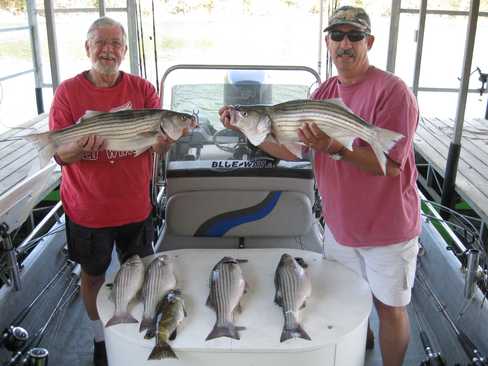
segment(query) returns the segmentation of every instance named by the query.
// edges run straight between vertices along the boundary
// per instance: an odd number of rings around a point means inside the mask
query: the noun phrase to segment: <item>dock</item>
[[[457,196],[469,205],[479,219],[480,236],[485,242],[488,235],[488,131],[488,120],[482,119],[465,120],[462,135],[460,157],[456,179],[455,189]],[[435,201],[440,202],[442,191],[442,184],[450,145],[455,132],[455,121],[451,119],[421,117],[414,142],[419,173],[419,183]]]
[[[36,147],[27,140],[16,138],[31,133],[48,131],[48,114],[44,113],[22,124],[20,128],[10,129],[0,134],[0,224],[5,223],[16,226],[22,218],[29,214],[33,207],[43,200],[45,196],[59,185],[60,179],[60,170],[54,166],[42,173],[48,177],[43,177],[40,173],[43,167],[41,167]],[[16,206],[23,206],[20,210]]]

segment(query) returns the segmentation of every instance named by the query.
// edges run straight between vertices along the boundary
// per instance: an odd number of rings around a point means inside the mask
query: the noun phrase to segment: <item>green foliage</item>
[[[26,10],[26,1],[24,0],[0,0],[0,9],[3,9],[15,12],[22,12]]]
[[[12,58],[26,60],[32,60],[31,49],[29,41],[21,41],[15,40],[17,41],[6,41],[0,42],[0,55],[7,55]]]
[[[162,41],[161,42],[161,47],[164,49],[176,49],[185,47],[186,43],[185,40],[184,40],[180,38],[172,38],[164,37]]]

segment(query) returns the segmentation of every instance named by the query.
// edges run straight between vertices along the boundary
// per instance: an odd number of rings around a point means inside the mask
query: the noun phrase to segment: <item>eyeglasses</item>
[[[364,32],[353,30],[354,31],[345,32],[337,30],[333,30],[329,32],[329,34],[331,39],[336,42],[341,42],[344,38],[346,35],[350,42],[357,42],[362,40],[369,34]]]

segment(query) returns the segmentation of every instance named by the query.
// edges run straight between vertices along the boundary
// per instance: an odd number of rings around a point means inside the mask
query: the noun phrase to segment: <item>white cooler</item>
[[[169,342],[179,359],[147,360],[156,340],[144,340],[144,333],[139,333],[139,324],[120,324],[105,329],[105,336],[109,366],[157,365],[180,366],[262,366],[266,365],[295,366],[329,365],[356,366],[364,364],[366,334],[368,319],[372,306],[372,298],[368,284],[360,277],[340,264],[322,259],[321,255],[314,252],[290,249],[274,249],[185,249],[168,251],[163,253],[174,257],[178,287],[182,290],[188,315],[177,331],[177,339]],[[221,338],[205,341],[215,322],[215,312],[205,305],[209,291],[209,277],[211,269],[225,255],[249,261],[240,265],[249,288],[241,302],[243,312],[236,315],[235,324],[248,328],[240,332],[240,340]],[[275,269],[284,251],[296,257],[303,257],[308,264],[312,282],[312,294],[301,314],[303,327],[312,340],[293,339],[280,343],[283,321],[282,309],[274,303],[275,288],[274,283]],[[114,304],[109,298],[110,289],[103,285],[97,299],[98,312],[104,324],[113,316]],[[130,310],[137,320],[142,318],[143,304],[139,302]],[[146,265],[154,256],[143,258]]]

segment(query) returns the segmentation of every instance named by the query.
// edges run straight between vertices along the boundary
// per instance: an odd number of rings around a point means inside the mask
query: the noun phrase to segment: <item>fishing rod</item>
[[[155,21],[155,13],[154,0],[152,0],[152,11],[153,31],[153,38],[154,50],[155,66],[156,86],[157,92],[159,96],[159,82],[158,69],[157,50],[156,34]]]
[[[78,263],[73,269],[71,273],[71,279],[63,292],[44,325],[40,327],[31,339],[23,346],[21,350],[17,351],[10,360],[3,364],[3,366],[10,366],[27,365],[32,357],[32,350],[37,349],[39,346],[50,324],[60,310],[66,305],[76,296],[79,291],[79,287],[76,283],[79,279],[81,269]],[[73,287],[73,283],[75,283],[74,289],[68,295],[68,291]]]
[[[446,319],[456,335],[463,349],[470,360],[470,366],[488,366],[488,360],[482,355],[478,349],[466,334],[460,329],[456,325],[450,316],[445,307],[437,296],[424,277],[421,273],[421,271],[417,271],[417,275],[423,287],[427,290],[429,294],[434,300],[445,319]]]
[[[142,13],[141,8],[140,1],[138,1],[139,15],[140,32],[141,36],[141,40],[140,44],[142,49],[142,58],[143,64],[144,78],[147,79],[147,73],[145,55],[144,39],[143,30]],[[142,77],[142,72],[141,75]]]
[[[412,307],[413,308],[419,331],[420,339],[425,351],[426,357],[420,364],[419,366],[447,366],[445,361],[439,352],[435,352],[431,341],[423,325],[423,321],[422,321],[419,313],[416,306],[415,301],[411,301]]]
[[[2,333],[0,340],[0,347],[4,346],[8,350],[14,352],[21,348],[24,345],[28,338],[28,332],[23,328],[19,326],[30,312],[35,305],[48,290],[52,288],[61,277],[66,268],[73,265],[75,263],[68,260],[44,287],[31,303],[26,306],[14,319],[6,329]]]

